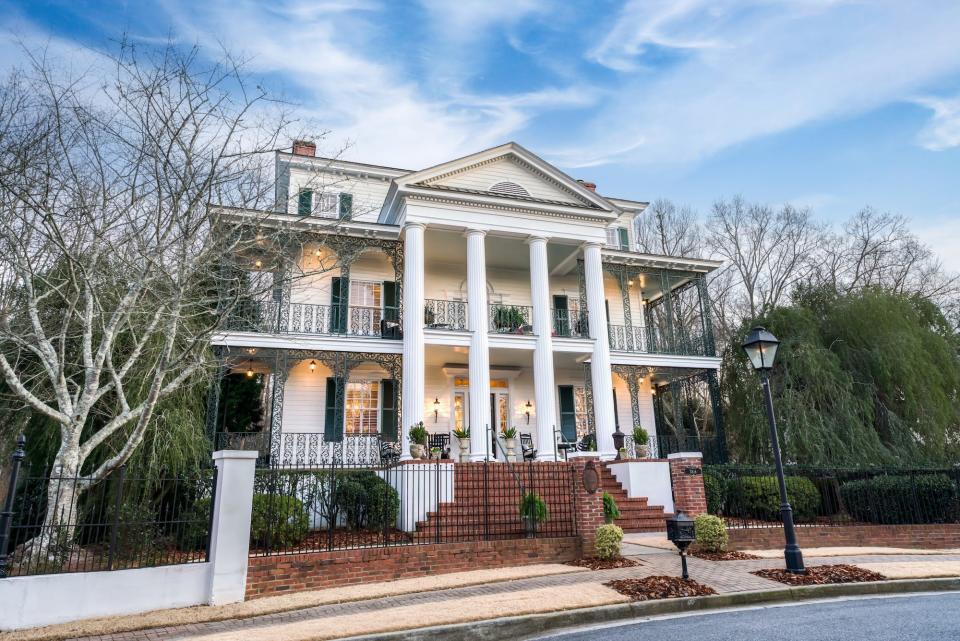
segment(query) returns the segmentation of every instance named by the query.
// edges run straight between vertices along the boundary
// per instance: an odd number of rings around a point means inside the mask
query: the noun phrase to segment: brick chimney
[[[587,189],[591,191],[596,192],[597,185],[595,183],[586,181],[578,178],[577,182]]]
[[[316,145],[313,141],[299,140],[295,140],[293,143],[293,154],[314,157],[316,154]]]

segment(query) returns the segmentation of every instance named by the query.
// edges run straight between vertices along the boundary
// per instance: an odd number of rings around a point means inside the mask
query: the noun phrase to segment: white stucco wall
[[[620,463],[612,463],[608,467],[626,491],[629,498],[647,497],[649,506],[662,506],[666,512],[670,513],[674,511],[669,463],[665,461],[632,461]]]

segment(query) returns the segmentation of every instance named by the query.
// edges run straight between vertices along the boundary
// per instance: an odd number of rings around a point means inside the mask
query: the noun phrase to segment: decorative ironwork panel
[[[499,303],[488,304],[488,326],[490,332],[501,334],[519,334],[528,335],[533,334],[532,317],[533,319],[532,307]]]
[[[453,301],[433,299],[425,299],[424,326],[431,329],[462,330],[467,330],[467,303],[463,301]]]

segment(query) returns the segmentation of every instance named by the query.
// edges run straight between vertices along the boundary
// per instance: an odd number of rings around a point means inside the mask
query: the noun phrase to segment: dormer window
[[[303,216],[314,216],[328,218],[337,218],[345,220],[351,219],[353,198],[351,193],[343,193],[325,192],[317,194],[312,189],[302,189],[298,192],[297,205],[297,214]]]
[[[499,182],[490,187],[489,191],[496,193],[513,196],[529,197],[530,195],[528,191],[520,185],[513,182],[505,181],[503,182]]]
[[[625,227],[611,227],[607,229],[607,244],[610,248],[622,251],[630,251],[629,230]]]

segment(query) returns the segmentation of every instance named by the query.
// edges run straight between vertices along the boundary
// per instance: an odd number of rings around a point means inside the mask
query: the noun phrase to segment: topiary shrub
[[[707,509],[710,514],[718,515],[722,513],[725,506],[726,496],[726,480],[722,477],[712,473],[705,471],[703,477],[707,503]]]
[[[253,545],[262,549],[280,549],[296,545],[305,537],[309,529],[309,517],[301,501],[291,496],[264,494],[255,494],[253,498],[251,525],[251,541]]]
[[[946,474],[881,476],[843,483],[840,488],[841,497],[848,512],[855,521],[883,524],[918,524],[952,522],[958,515],[958,488]]]
[[[345,515],[348,526],[353,529],[365,529],[378,530],[395,525],[399,511],[399,497],[397,491],[384,480],[371,471],[360,471],[358,472],[346,472],[339,475],[336,482],[335,499],[339,513]]]
[[[728,516],[765,521],[777,521],[780,517],[780,500],[777,480],[775,476],[745,476],[729,479],[726,484],[726,495],[725,512]],[[793,512],[794,520],[798,522],[811,521],[817,517],[821,501],[819,492],[815,484],[806,477],[791,476],[786,478],[788,496]]]
[[[709,552],[719,552],[724,551],[729,541],[729,538],[724,521],[716,516],[708,514],[702,514],[696,517],[695,521],[696,543],[700,549]]]
[[[617,504],[612,496],[608,493],[604,491],[602,499],[603,501],[604,519],[607,524],[613,523],[615,519],[619,518],[621,514]]]
[[[598,527],[595,534],[595,554],[598,559],[605,560],[610,560],[620,558],[621,547],[623,536],[623,530],[618,526],[611,524],[606,524]]]

